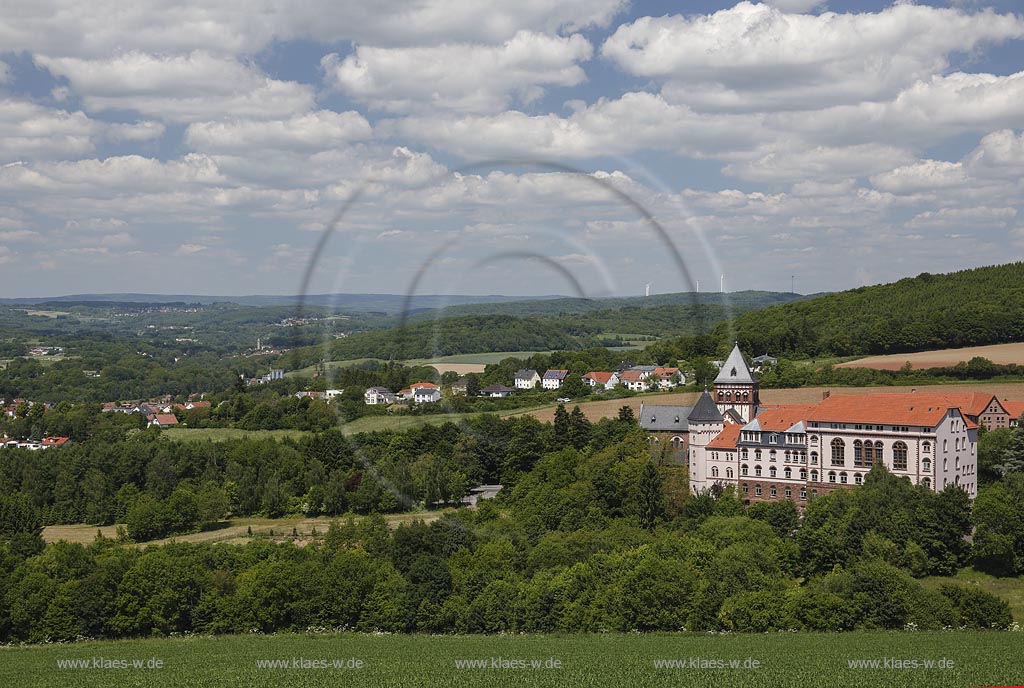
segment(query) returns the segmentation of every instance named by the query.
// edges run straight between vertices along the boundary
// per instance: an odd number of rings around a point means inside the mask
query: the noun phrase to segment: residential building
[[[518,389],[530,390],[535,389],[536,385],[541,382],[541,377],[536,370],[528,369],[521,369],[514,374],[514,386]]]
[[[178,420],[174,414],[154,413],[147,416],[149,427],[156,426],[162,428],[172,427],[178,425]]]
[[[413,383],[410,387],[412,394],[411,398],[416,403],[433,403],[441,400],[442,396],[439,388],[436,384],[427,382]]]
[[[685,375],[676,367],[657,367],[651,372],[652,377],[657,380],[657,384],[660,389],[670,389],[680,385],[685,384]]]
[[[364,391],[364,403],[368,405],[373,405],[384,404],[389,405],[395,403],[397,396],[385,387],[371,387]]]
[[[593,388],[597,388],[612,389],[619,384],[619,375],[615,372],[609,372],[591,371],[582,376],[583,382]]]
[[[560,370],[552,369],[546,371],[542,379],[542,388],[551,390],[559,389],[570,371],[566,370]]]
[[[504,398],[513,394],[517,390],[498,384],[485,387],[480,390],[480,396],[496,398]]]
[[[450,390],[453,395],[463,395],[467,394],[468,382],[466,378],[461,378],[451,383]]]
[[[620,383],[632,391],[642,391],[646,390],[648,385],[647,380],[651,373],[648,371],[634,369],[630,369],[622,372],[619,376]]]

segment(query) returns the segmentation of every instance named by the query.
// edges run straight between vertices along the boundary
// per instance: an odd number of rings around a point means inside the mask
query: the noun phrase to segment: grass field
[[[240,544],[248,541],[248,529],[252,529],[253,535],[269,535],[273,531],[275,537],[280,536],[284,539],[290,539],[294,528],[298,532],[300,541],[310,536],[315,526],[319,535],[326,533],[332,519],[328,517],[309,518],[302,515],[275,519],[256,517],[237,518],[223,523],[221,528],[139,543],[139,547],[154,544],[165,544],[171,541]],[[76,524],[47,526],[43,531],[43,537],[46,542],[64,541],[88,545],[93,542],[98,530],[107,538],[115,538],[118,524],[100,527],[92,525]],[[401,524],[419,520],[430,523],[452,509],[424,512],[413,512],[383,515],[385,520],[393,529]],[[364,517],[356,516],[357,521]]]
[[[909,361],[914,369],[923,369],[937,367],[953,366],[960,362],[966,362],[975,357],[982,357],[998,364],[1024,363],[1024,343],[1005,344],[889,355],[867,357],[839,364],[835,367],[846,368],[858,367],[891,370],[898,370]]]
[[[511,686],[787,686],[795,688],[890,686],[944,686],[1020,685],[1023,672],[1020,632],[857,632],[841,634],[774,633],[754,635],[656,634],[461,636],[318,634],[253,635],[134,640],[0,648],[0,685],[27,687],[214,686],[355,686],[373,688],[389,686],[505,688]],[[890,659],[942,662],[944,668],[850,668],[849,661]],[[492,660],[522,660],[523,668],[491,668]],[[684,660],[681,668],[655,668],[656,660]],[[291,668],[295,661],[323,661],[324,668]],[[91,668],[96,661],[125,662],[126,668]],[[475,659],[484,667],[460,668],[455,662]],[[66,668],[67,661],[80,661],[88,668]],[[705,668],[690,667],[691,660],[705,660]],[[284,664],[274,669],[261,664],[270,661]],[[711,668],[707,661],[722,662],[723,668]]]
[[[1015,621],[1024,625],[1024,578],[999,578],[968,568],[960,570],[954,578],[938,577],[929,577],[921,580],[926,587],[937,589],[944,582],[954,582],[961,585],[976,586],[985,591],[996,595],[1006,601],[1010,607]]]
[[[234,428],[186,428],[175,427],[161,430],[170,439],[176,441],[223,441],[231,439],[249,438],[254,439],[282,439],[287,437],[296,438],[300,437],[306,432],[299,430],[245,430]]]

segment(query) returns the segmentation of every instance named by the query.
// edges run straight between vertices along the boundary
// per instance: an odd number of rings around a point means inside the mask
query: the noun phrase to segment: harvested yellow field
[[[909,361],[913,369],[953,366],[961,362],[966,362],[975,357],[983,357],[997,364],[1007,365],[1012,363],[1024,364],[1024,343],[1005,344],[910,353],[867,357],[836,365],[837,368],[870,368],[888,370],[899,370]]]
[[[441,374],[451,371],[463,375],[470,373],[483,373],[486,367],[484,364],[468,363],[457,363],[436,362],[425,364],[436,369]]]

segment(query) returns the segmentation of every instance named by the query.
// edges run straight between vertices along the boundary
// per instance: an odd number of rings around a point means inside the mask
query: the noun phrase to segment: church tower
[[[706,388],[687,417],[689,454],[688,460],[689,466],[691,489],[695,494],[699,494],[710,485],[706,474],[707,464],[705,447],[725,428],[725,420]]]
[[[744,424],[755,418],[759,404],[759,380],[751,371],[736,342],[733,349],[714,382],[714,398],[719,411],[725,416],[735,416]]]

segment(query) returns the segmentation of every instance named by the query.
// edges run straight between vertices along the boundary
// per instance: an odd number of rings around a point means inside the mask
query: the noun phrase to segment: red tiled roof
[[[424,388],[437,389],[438,387],[436,384],[428,382],[418,382],[411,385],[411,389]]]
[[[153,418],[160,426],[167,425],[178,425],[178,420],[174,414],[154,414]]]
[[[615,373],[609,372],[591,371],[582,377],[593,379],[596,383],[607,384]]]
[[[792,404],[765,407],[756,417],[763,431],[770,432],[784,432],[794,425],[807,419],[818,406],[812,404],[808,405]]]
[[[60,446],[70,441],[70,437],[57,436],[52,437],[44,437],[41,443],[45,446]]]
[[[620,379],[624,382],[639,382],[645,380],[644,371],[628,370],[620,374]]]
[[[654,375],[661,377],[670,377],[675,374],[679,372],[679,369],[675,367],[657,367],[653,372]]]
[[[723,430],[705,447],[708,449],[735,449],[737,444],[742,426],[735,424],[727,424]]]
[[[1000,402],[1009,415],[1011,419],[1018,419],[1024,412],[1024,401],[1001,400]]]
[[[806,420],[816,422],[836,422],[904,425],[915,425],[925,427],[935,427],[945,415],[949,408],[960,408],[959,403],[944,394],[920,393],[890,394],[879,393],[865,395],[835,394],[820,402],[808,415]]]

